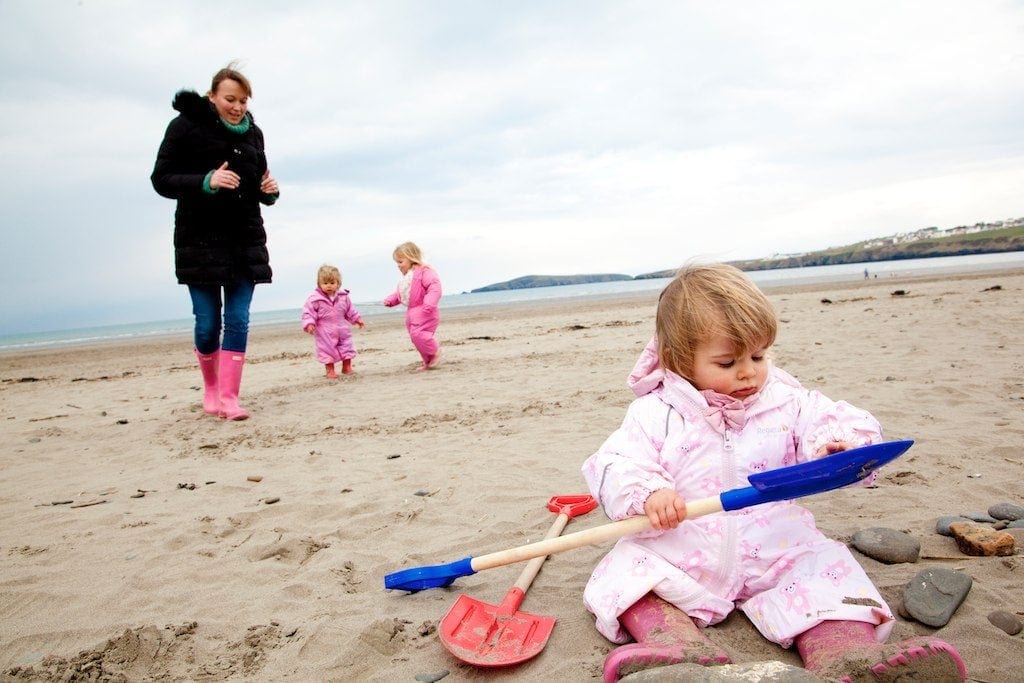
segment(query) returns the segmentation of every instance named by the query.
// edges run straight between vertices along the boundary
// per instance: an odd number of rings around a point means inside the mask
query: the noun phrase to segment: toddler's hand
[[[815,454],[818,458],[837,453],[857,447],[857,445],[846,441],[831,441],[818,448]]]
[[[362,321],[360,321],[356,323],[359,328],[361,329],[365,328],[365,323]]]
[[[676,528],[686,517],[686,503],[674,489],[663,488],[652,493],[645,502],[644,510],[655,530],[664,530]]]
[[[313,334],[316,327],[312,324],[308,324],[304,329],[304,331],[308,334]]]

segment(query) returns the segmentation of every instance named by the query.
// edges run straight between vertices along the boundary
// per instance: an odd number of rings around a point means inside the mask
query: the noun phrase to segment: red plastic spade
[[[510,666],[528,660],[543,650],[555,624],[555,618],[518,611],[527,591],[546,559],[546,555],[534,558],[528,563],[499,606],[491,605],[464,595],[460,596],[441,621],[439,629],[442,643],[454,656],[467,663],[484,667]],[[548,509],[559,514],[544,539],[558,537],[570,519],[593,510],[598,504],[590,495],[564,495],[552,497],[548,503]]]

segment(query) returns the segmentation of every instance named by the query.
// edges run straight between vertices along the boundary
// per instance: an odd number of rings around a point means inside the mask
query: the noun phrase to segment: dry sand
[[[435,372],[413,373],[418,361],[399,317],[372,319],[357,336],[356,375],[327,381],[300,326],[253,329],[242,397],[253,416],[248,422],[226,423],[201,413],[200,376],[187,337],[0,355],[0,483],[0,669],[5,679],[32,669],[41,678],[121,672],[129,679],[258,679],[412,681],[420,674],[450,673],[446,680],[597,680],[610,644],[596,632],[580,598],[584,582],[607,546],[571,550],[548,559],[521,609],[559,619],[544,652],[524,665],[497,671],[472,668],[449,655],[439,641],[436,625],[461,593],[496,605],[514,581],[522,566],[500,567],[459,579],[450,587],[411,594],[383,590],[383,575],[405,567],[437,564],[541,539],[555,518],[545,507],[550,495],[585,492],[579,466],[618,425],[631,398],[624,379],[652,330],[656,293],[473,310],[444,310],[440,334],[447,360]],[[825,532],[844,541],[861,528],[881,526],[904,530],[921,539],[923,559],[914,564],[887,565],[859,556],[885,596],[896,604],[905,582],[930,565],[959,569],[973,576],[973,590],[947,626],[937,630],[901,619],[894,635],[935,634],[960,648],[973,681],[1023,680],[1024,636],[1009,636],[987,622],[993,609],[1024,614],[1024,557],[963,557],[951,539],[933,533],[939,515],[984,510],[997,501],[1024,503],[1024,270],[936,278],[892,279],[768,290],[783,320],[774,358],[807,385],[873,411],[892,438],[916,438],[914,449],[886,468],[877,488],[844,490],[806,499]],[[710,633],[739,663],[775,659],[797,665],[796,655],[764,641],[738,612]],[[570,523],[566,533],[606,522],[597,510]]]

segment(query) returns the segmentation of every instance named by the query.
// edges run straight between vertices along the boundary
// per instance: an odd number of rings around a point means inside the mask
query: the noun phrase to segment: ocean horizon
[[[1019,267],[1024,267],[1024,251],[1009,252],[788,268],[746,272],[748,276],[760,286],[768,288],[801,284],[823,284],[855,281],[864,278],[865,270],[871,278],[919,275],[949,274]],[[0,336],[0,353],[7,352],[129,340],[189,333],[193,326],[193,318],[184,318],[27,333]],[[443,296],[440,310],[612,295],[662,289],[671,278],[658,278],[550,286],[486,292],[465,292]],[[269,325],[295,324],[297,330],[302,307],[293,308],[250,312],[250,330]],[[399,307],[390,309],[377,302],[356,302],[359,312],[368,320],[403,316],[405,311]]]

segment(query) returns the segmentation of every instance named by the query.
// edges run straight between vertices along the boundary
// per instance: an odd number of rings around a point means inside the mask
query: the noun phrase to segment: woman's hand
[[[261,181],[260,190],[265,194],[277,194],[279,191],[277,180],[270,176],[269,167],[264,174]]]
[[[234,172],[228,169],[228,162],[225,161],[221,166],[212,173],[210,180],[210,185],[211,189],[238,189],[240,182],[240,177]]]
[[[644,510],[654,529],[659,531],[676,528],[686,517],[686,503],[674,489],[663,488],[652,493],[645,502]]]

